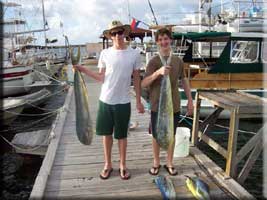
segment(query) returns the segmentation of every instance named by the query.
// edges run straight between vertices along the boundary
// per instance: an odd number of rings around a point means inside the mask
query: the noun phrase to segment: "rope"
[[[53,125],[51,127],[48,131],[49,135],[48,133],[45,139],[41,144],[36,146],[37,147],[29,148],[23,148],[17,145],[15,145],[13,144],[4,137],[1,135],[0,135],[5,142],[6,142],[12,147],[17,150],[22,151],[34,151],[40,148],[48,143],[54,138],[55,138],[55,135],[54,130],[56,127],[57,122],[59,119],[59,115],[60,117],[59,113],[54,121]],[[66,111],[68,111],[65,106],[62,106],[61,112]]]
[[[46,144],[46,141],[50,142],[49,141],[51,140],[50,135],[51,134],[47,134],[46,138],[45,138],[44,142],[39,145],[35,146],[37,147],[29,148],[23,148],[19,146],[14,144],[7,140],[4,136],[0,135],[3,140],[12,147],[17,150],[22,151],[33,151],[37,150]]]
[[[24,114],[10,111],[4,110],[1,111],[16,115],[21,116],[39,116],[46,115],[50,114],[54,112],[57,112],[62,108],[64,107],[62,106],[56,109],[50,109],[42,108],[31,103],[26,101],[25,105],[26,104],[31,105],[33,107],[40,109],[40,110],[49,111],[49,112],[38,114]],[[59,91],[60,92],[53,93],[45,97],[47,98],[51,98],[49,97],[54,96],[64,92],[65,88]]]
[[[185,121],[188,125],[192,126],[192,123],[185,119],[188,119],[193,120],[193,118],[181,115],[183,118],[181,119],[184,119],[179,121],[180,124],[180,121]],[[255,135],[257,133],[253,132],[240,129],[237,131],[241,133],[246,133]],[[213,125],[220,128],[223,128],[229,130],[229,127],[227,127],[222,125],[216,124]],[[227,133],[229,132],[224,132],[216,131],[211,133],[218,134],[220,134]],[[201,122],[203,122],[203,120],[198,120]]]
[[[8,113],[19,116],[26,116],[30,117],[37,116],[42,116],[58,112],[59,111],[61,111],[59,110],[63,108],[61,107],[57,109],[56,110],[44,113],[36,114],[24,114],[10,111],[4,110],[6,111],[2,110],[2,111]]]
[[[11,128],[4,130],[2,130],[1,133],[12,131],[17,131],[18,133],[18,130],[22,130],[22,128],[25,129],[23,128],[29,127],[38,123],[55,115],[57,113],[53,113],[53,114],[46,116],[42,118],[31,123],[27,123],[26,125],[19,127],[20,129],[13,128],[9,129]]]
[[[35,69],[32,70],[34,71],[41,74],[42,75],[51,79],[61,84],[61,86],[64,82],[58,80],[46,74]]]
[[[27,102],[25,103],[31,106],[39,109],[45,111],[51,111],[56,110],[61,108],[61,107],[54,109],[49,109],[40,107],[33,104],[29,102]],[[65,88],[59,91],[60,92],[53,93],[47,96],[46,97],[46,98],[50,98],[51,96],[55,96],[64,92],[65,90]]]
[[[6,88],[24,88],[31,87],[44,86],[42,85],[26,85],[24,86],[3,86]],[[49,86],[60,86],[64,85],[64,81],[63,84],[61,81],[61,84],[49,84]]]

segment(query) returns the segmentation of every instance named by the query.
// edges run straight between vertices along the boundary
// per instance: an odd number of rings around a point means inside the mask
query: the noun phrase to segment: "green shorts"
[[[107,104],[99,100],[99,104],[98,109],[96,124],[96,134],[102,136],[112,135],[113,131],[114,133],[114,138],[116,139],[120,139],[127,138],[131,111],[131,105],[130,103],[113,105]]]

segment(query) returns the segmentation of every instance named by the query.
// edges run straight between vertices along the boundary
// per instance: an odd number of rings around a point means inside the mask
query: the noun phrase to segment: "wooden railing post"
[[[235,108],[231,113],[230,124],[229,134],[228,141],[227,155],[226,170],[226,174],[234,178],[235,177],[237,176],[237,164],[234,159],[236,155],[236,149],[238,132],[239,122],[239,108]]]
[[[193,122],[192,134],[191,143],[195,146],[197,145],[198,139],[199,123],[200,108],[201,104],[201,99],[199,97],[199,92],[196,92],[195,99],[194,111]]]

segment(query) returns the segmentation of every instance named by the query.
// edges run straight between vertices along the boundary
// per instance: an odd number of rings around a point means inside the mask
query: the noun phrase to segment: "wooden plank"
[[[204,72],[199,73],[196,75],[191,79],[190,80],[190,84],[191,88],[204,89],[210,88],[229,89],[256,89],[263,88],[267,87],[267,81],[263,81],[267,78],[265,76],[264,78],[262,73],[233,73],[231,74],[227,73],[209,74],[209,73],[204,71]]]
[[[55,126],[54,130],[52,130],[55,134],[55,138],[52,139],[49,145],[44,159],[42,165],[36,178],[33,187],[32,191],[30,195],[30,199],[41,199],[44,195],[44,193],[46,185],[47,180],[53,164],[56,153],[57,147],[59,143],[62,131],[68,111],[69,105],[72,98],[73,91],[73,87],[70,87],[66,98],[64,104],[65,109],[58,114],[56,119],[53,124],[53,126]],[[58,122],[57,120],[59,119],[62,121]]]
[[[224,157],[225,158],[227,158],[228,154],[227,155],[227,150],[220,145],[212,139],[206,135],[204,134],[200,131],[199,132],[199,138],[202,140],[211,147],[218,153]]]
[[[265,129],[265,127],[262,127],[258,132],[258,133],[251,138],[239,151],[236,155],[235,159],[235,163],[236,165],[247,155],[258,142],[259,141],[263,141],[263,132]]]
[[[259,97],[259,96],[248,93],[241,91],[237,91],[237,93],[243,96],[247,96],[249,99],[253,99],[254,101],[260,103],[258,104],[262,105],[267,103],[267,99],[265,98]]]
[[[263,147],[263,143],[262,140],[258,140],[258,141],[255,146],[248,159],[247,160],[240,173],[238,176],[237,181],[242,184],[243,184],[247,177],[248,177],[249,173],[251,170],[254,164],[262,151]]]
[[[231,111],[232,110],[239,105],[231,101],[225,99],[216,95],[217,92],[213,92],[201,91],[200,94],[199,94],[201,99],[204,99],[209,101],[213,104],[217,106],[221,107],[225,109],[227,109]]]
[[[235,163],[236,149],[237,140],[239,123],[239,117],[238,113],[239,111],[237,107],[234,111],[231,112],[230,125],[228,140],[228,146],[227,150],[228,152],[226,164],[226,174],[232,177],[234,177],[238,174],[236,174],[236,169],[237,167]]]
[[[226,178],[227,176],[224,171],[209,158],[204,154],[197,148],[195,147],[191,147],[190,150],[190,155],[192,156],[202,164],[202,165],[207,171],[221,187],[222,188],[235,197],[235,198],[240,199],[256,199],[248,192],[239,184],[233,179],[229,177],[230,178]]]
[[[218,107],[212,112],[214,113],[212,113],[208,116],[206,118],[200,125],[199,128],[199,130],[203,132],[205,128],[207,130],[205,131],[207,131],[213,127],[220,114],[224,109],[220,107]],[[208,125],[210,126],[207,129],[206,128],[207,124]]]
[[[194,146],[196,146],[198,141],[199,122],[200,115],[201,99],[199,97],[199,92],[197,92],[195,96],[195,97],[194,114],[193,119],[192,136],[191,141]]]

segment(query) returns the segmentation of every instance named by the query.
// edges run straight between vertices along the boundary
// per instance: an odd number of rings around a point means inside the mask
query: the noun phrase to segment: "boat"
[[[201,33],[173,33],[173,40],[179,40],[178,44],[187,47],[183,54],[182,58],[185,64],[185,73],[190,82],[191,89],[193,98],[197,89],[212,90],[210,89],[225,90],[238,90],[263,97],[266,92],[265,88],[267,87],[266,78],[263,67],[267,60],[267,54],[263,51],[267,44],[263,40],[267,38],[267,34],[261,33],[239,33],[217,32],[205,32]],[[203,101],[203,116],[205,116],[213,111],[213,108],[210,103]],[[182,97],[182,110],[185,111],[186,109],[187,102],[183,91],[181,89]],[[225,113],[223,118],[227,118],[230,113]],[[214,46],[215,48],[218,52],[213,52]],[[201,52],[197,49],[202,48]]]
[[[0,124],[4,126],[11,124],[18,116],[22,111],[24,109],[24,105],[25,105],[23,100],[15,99],[2,99],[2,110],[0,110]]]
[[[25,93],[27,93],[30,89],[29,85],[33,84],[33,80],[31,74],[33,69],[29,66],[19,65],[14,65],[12,66],[5,66],[0,72],[0,76],[2,84],[3,89],[0,94],[0,97],[4,97],[17,95]]]
[[[16,97],[12,97],[4,98],[1,100],[3,105],[1,110],[0,111],[0,124],[3,125],[9,125],[20,115],[23,110],[31,108],[35,108],[43,104],[50,98],[52,93],[48,90],[47,89],[43,89],[39,91],[34,93],[22,96]]]
[[[244,1],[241,3],[247,5],[244,10],[240,10],[240,1],[236,1],[237,5],[237,11],[232,9],[224,10],[218,15],[220,19],[219,21],[225,23],[218,23],[214,26],[214,30],[217,30],[231,32],[260,32],[262,33],[267,32],[267,26],[266,24],[267,20],[263,4],[265,2],[259,1]]]

